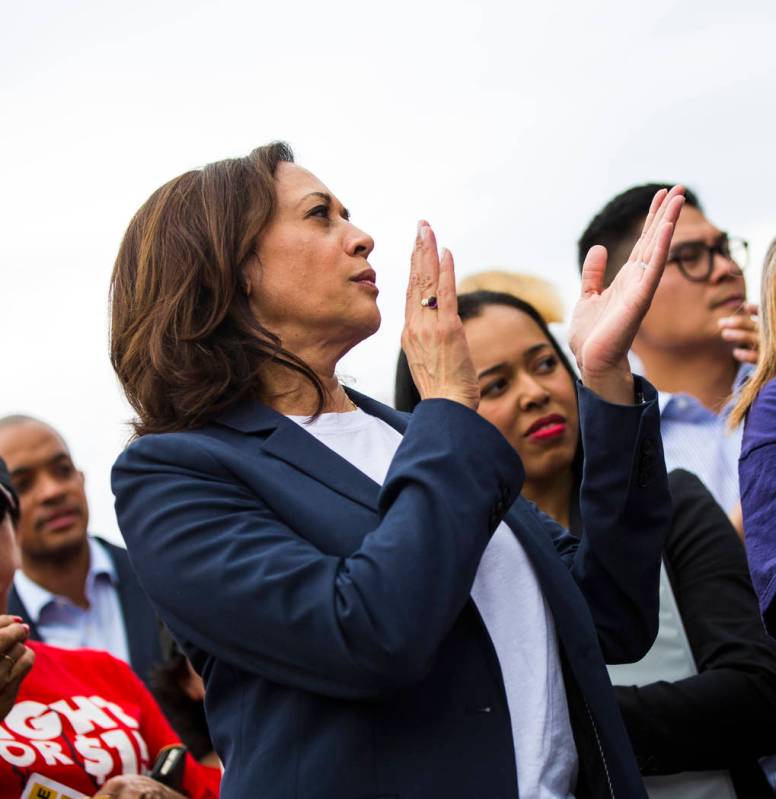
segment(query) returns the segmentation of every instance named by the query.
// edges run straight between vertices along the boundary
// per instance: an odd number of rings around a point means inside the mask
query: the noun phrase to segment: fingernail
[[[429,234],[429,227],[424,225],[420,230],[420,235],[423,240],[427,239]]]
[[[18,616],[11,616],[11,617],[14,621],[18,623],[22,623],[23,622],[23,618]]]
[[[447,248],[443,247],[440,251],[440,261],[445,258],[448,252]]]
[[[30,632],[30,628],[28,624],[24,623],[23,622],[22,626],[26,633],[28,633]]]

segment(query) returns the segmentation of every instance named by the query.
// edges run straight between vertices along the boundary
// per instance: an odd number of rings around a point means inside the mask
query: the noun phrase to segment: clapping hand
[[[477,408],[480,397],[479,387],[458,311],[453,259],[449,250],[444,250],[439,258],[434,233],[426,221],[419,222],[411,263],[411,269],[406,298],[405,325],[402,335],[402,344],[414,382],[422,399],[443,398],[459,402],[473,409]]]
[[[661,190],[654,197],[640,236],[625,264],[608,287],[603,287],[608,255],[604,247],[597,245],[590,249],[583,265],[581,295],[573,312],[569,333],[570,345],[578,364],[583,384],[607,401],[631,405],[634,401],[633,380],[627,360],[627,354],[643,318],[648,310],[664,269],[674,227],[684,201],[683,188],[677,185],[669,191]]]
[[[144,775],[123,775],[114,777],[107,781],[92,799],[186,799],[182,794]]]
[[[29,636],[29,627],[18,617],[6,615],[0,615],[0,720],[4,719],[15,703],[21,682],[31,669],[35,658],[34,652],[23,644]]]

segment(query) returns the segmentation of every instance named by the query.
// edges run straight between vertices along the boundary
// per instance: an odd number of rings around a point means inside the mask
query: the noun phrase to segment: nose
[[[739,266],[733,260],[722,255],[718,252],[713,252],[712,270],[709,279],[711,283],[716,284],[729,279],[742,278],[742,272]]]
[[[373,239],[370,235],[351,224],[346,244],[346,249],[350,255],[368,258],[371,253],[374,249],[375,244]]]
[[[47,505],[56,504],[60,502],[64,499],[66,492],[65,488],[61,481],[55,477],[50,475],[41,475],[38,480],[38,484],[37,497],[40,502]]]
[[[521,411],[535,410],[547,404],[550,398],[550,393],[540,382],[528,374],[524,374],[521,378],[519,388],[519,403]]]

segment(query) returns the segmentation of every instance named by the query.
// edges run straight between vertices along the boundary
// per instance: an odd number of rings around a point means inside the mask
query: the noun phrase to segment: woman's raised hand
[[[608,255],[604,247],[597,245],[590,249],[583,265],[581,295],[573,312],[569,333],[570,345],[579,366],[583,383],[608,401],[629,404],[634,402],[633,381],[627,359],[627,354],[643,318],[648,310],[664,269],[674,226],[683,205],[683,187],[677,186],[668,191],[662,189],[654,197],[640,236],[625,264],[608,287],[603,287]]]
[[[443,250],[440,259],[434,234],[428,222],[420,221],[411,261],[411,269],[406,298],[405,324],[402,336],[402,345],[416,386],[422,399],[443,398],[459,402],[473,409],[477,408],[480,396],[478,383],[458,312],[453,258],[449,250]],[[436,298],[436,304],[427,302],[431,297]]]

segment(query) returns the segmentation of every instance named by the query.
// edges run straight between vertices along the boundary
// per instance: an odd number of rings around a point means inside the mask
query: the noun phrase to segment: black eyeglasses
[[[730,261],[729,274],[737,276],[742,274],[748,263],[748,242],[742,238],[730,237],[724,233],[714,245],[709,245],[704,242],[687,242],[677,246],[669,252],[667,263],[675,263],[683,275],[689,280],[695,282],[704,282],[708,280],[713,270],[715,253]]]

